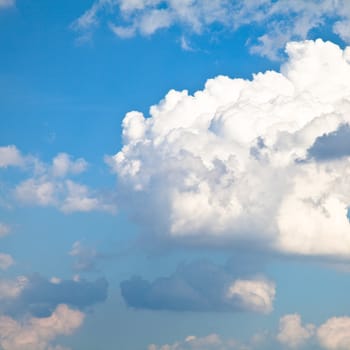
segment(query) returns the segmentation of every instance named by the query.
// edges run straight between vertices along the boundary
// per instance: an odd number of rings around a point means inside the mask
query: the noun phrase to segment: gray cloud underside
[[[104,302],[108,294],[108,282],[103,277],[93,282],[82,280],[77,281],[69,280],[63,280],[58,283],[53,283],[40,275],[36,274],[28,277],[26,283],[18,296],[4,301],[0,307],[2,311],[13,316],[17,316],[22,315],[28,312],[36,317],[44,317],[50,315],[55,308],[60,304],[65,304],[78,309],[83,310],[97,303]]]
[[[228,267],[219,266],[209,262],[202,261],[189,264],[183,264],[178,267],[175,273],[168,277],[157,278],[153,283],[139,277],[134,277],[121,283],[121,290],[123,298],[129,306],[139,309],[166,310],[181,311],[197,311],[232,312],[247,311],[270,312],[275,291],[272,283],[262,278],[249,278],[239,279],[231,273]],[[243,293],[229,293],[233,286],[240,284],[237,281],[244,281],[240,283],[248,287]],[[245,293],[252,293],[256,293],[258,300],[248,302]],[[261,300],[259,294],[259,288],[263,288]],[[251,286],[254,291],[248,289]],[[251,285],[247,285],[252,281]],[[267,297],[264,299],[266,293]]]
[[[312,146],[308,151],[309,157],[315,158],[315,159],[320,161],[324,160],[325,161],[333,159],[337,159],[348,156],[350,155],[350,128],[349,124],[343,124],[335,131],[324,135],[317,138]]]

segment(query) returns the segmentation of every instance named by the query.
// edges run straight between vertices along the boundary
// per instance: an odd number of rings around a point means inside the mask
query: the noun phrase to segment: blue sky
[[[52,1],[0,0],[0,350],[83,350],[108,349],[143,350],[350,349],[349,260],[350,253],[349,192],[350,56],[350,7],[348,1],[230,0],[136,0]]]

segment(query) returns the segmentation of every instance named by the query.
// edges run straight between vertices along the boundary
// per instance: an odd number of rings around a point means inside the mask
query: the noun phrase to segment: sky
[[[350,182],[350,18],[350,3],[346,0],[63,0],[59,2],[40,0],[0,0],[0,350],[277,350],[281,349],[350,350]]]

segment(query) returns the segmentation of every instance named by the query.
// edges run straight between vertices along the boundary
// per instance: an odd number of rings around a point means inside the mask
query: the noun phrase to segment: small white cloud
[[[53,176],[58,177],[64,177],[68,175],[69,174],[77,174],[81,173],[85,171],[88,165],[86,161],[84,159],[80,158],[76,160],[72,161],[71,157],[68,154],[64,153],[60,153],[53,159],[52,164],[52,170]]]
[[[28,279],[24,276],[19,276],[14,280],[0,279],[0,300],[13,299],[17,298],[28,283]]]
[[[58,336],[71,334],[80,327],[84,319],[84,314],[79,311],[70,309],[67,305],[60,304],[49,317],[43,318],[29,318],[21,322],[16,321],[10,317],[4,316],[0,316],[0,345],[5,350],[35,350],[58,349],[63,349],[60,347],[55,347],[50,345],[50,342],[54,340]]]
[[[2,253],[0,253],[0,269],[3,270],[7,270],[10,266],[14,265],[15,262],[11,255]]]
[[[317,331],[317,337],[321,346],[325,349],[330,350],[346,350],[350,349],[350,317],[333,317],[328,320],[322,325],[321,325]]]
[[[26,170],[31,173],[31,177],[17,184],[13,192],[15,199],[26,205],[53,206],[66,213],[77,212],[87,212],[95,210],[111,212],[115,211],[116,207],[112,200],[106,198],[109,197],[84,185],[77,183],[69,178],[85,172],[89,164],[82,158],[74,159],[68,154],[64,153],[60,153],[52,160],[51,164],[45,164],[35,157],[29,156],[24,157],[22,156],[14,157],[20,152],[13,146],[3,147],[3,153],[7,155],[3,157],[2,166],[25,164],[27,165]],[[0,236],[2,226],[0,222]],[[11,153],[11,157],[7,154]]]
[[[43,206],[54,205],[56,201],[55,195],[58,189],[59,184],[50,181],[44,177],[36,179],[29,179],[22,182],[16,187],[15,191],[15,195],[17,199],[21,202],[25,204],[35,204]]]
[[[217,334],[213,333],[203,337],[199,337],[192,335],[187,337],[182,341],[178,341],[172,344],[167,344],[161,345],[151,344],[148,346],[148,350],[193,350],[197,349],[214,350],[247,350],[248,348],[234,339],[224,339]]]
[[[282,344],[290,348],[294,349],[298,348],[303,345],[314,335],[315,331],[315,325],[310,324],[303,326],[301,322],[301,317],[297,314],[293,314],[284,316],[280,319],[279,332],[277,336],[277,340]]]
[[[250,310],[255,312],[270,313],[273,309],[273,304],[276,292],[275,286],[273,282],[266,280],[262,279],[250,280],[242,280],[240,279],[233,282],[229,287],[227,293],[227,298],[232,299],[230,298],[238,299],[243,306],[246,310]]]
[[[23,166],[25,162],[25,158],[21,155],[20,151],[13,145],[8,146],[0,147],[0,168],[6,168],[10,166]],[[1,6],[1,1],[0,3],[0,8]]]
[[[52,278],[51,276],[50,282],[53,284],[59,284],[63,281],[59,278],[54,276]]]

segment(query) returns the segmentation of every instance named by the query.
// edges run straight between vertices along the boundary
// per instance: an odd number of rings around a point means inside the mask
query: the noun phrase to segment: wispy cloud
[[[193,335],[186,337],[183,341],[178,341],[172,344],[167,344],[161,345],[151,344],[148,346],[148,350],[192,350],[196,349],[215,350],[248,350],[247,346],[244,345],[234,339],[224,339],[219,335],[214,333],[202,337],[198,337]]]
[[[157,32],[174,26],[180,27],[183,33],[189,35],[199,35],[211,30],[214,24],[219,25],[229,31],[233,31],[244,26],[254,26],[254,32],[260,33],[255,37],[249,38],[251,52],[274,59],[278,59],[280,52],[289,40],[306,40],[312,30],[320,28],[326,24],[331,24],[334,33],[347,43],[350,39],[348,29],[350,21],[350,6],[348,1],[344,0],[337,1],[327,0],[296,1],[280,0],[276,1],[270,0],[231,1],[227,0],[183,0],[179,1],[167,0],[140,0],[136,1],[120,0],[97,0],[84,14],[73,23],[73,27],[80,32],[83,37],[90,36],[93,30],[100,25],[106,23],[116,35],[122,38],[128,38],[138,35],[149,36]],[[186,49],[187,45],[181,45]]]

